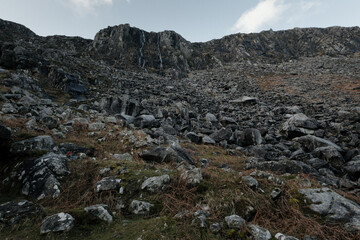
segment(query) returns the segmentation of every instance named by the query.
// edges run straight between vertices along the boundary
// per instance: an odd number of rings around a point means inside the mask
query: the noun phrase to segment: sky
[[[111,26],[128,23],[132,26],[149,31],[157,32],[167,30],[174,30],[188,40],[192,42],[203,42],[239,32],[243,33],[258,32],[271,29],[276,30],[284,30],[298,27],[360,26],[360,0],[0,0],[1,4],[0,11],[0,18],[22,24],[29,28],[40,36],[55,35],[80,36],[91,40],[99,30]]]

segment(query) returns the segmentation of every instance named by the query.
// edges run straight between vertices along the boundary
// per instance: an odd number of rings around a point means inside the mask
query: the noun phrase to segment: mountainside
[[[348,28],[341,27],[296,29],[284,31],[266,31],[254,34],[236,34],[203,43],[190,43],[174,31],[148,32],[125,24],[107,28],[98,32],[93,40],[78,37],[56,36],[40,37],[22,25],[0,19],[0,239],[282,239],[360,239],[360,31],[358,27]]]

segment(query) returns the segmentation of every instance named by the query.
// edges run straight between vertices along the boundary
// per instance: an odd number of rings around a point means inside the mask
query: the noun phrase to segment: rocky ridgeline
[[[68,231],[83,221],[64,211],[69,209],[59,207],[59,213],[46,211],[51,201],[63,198],[63,185],[74,186],[66,181],[79,172],[72,171],[86,162],[96,162],[95,173],[88,170],[92,181],[85,193],[69,205],[82,208],[81,213],[87,220],[95,218],[113,224],[128,224],[120,221],[120,217],[143,216],[165,216],[159,213],[159,200],[151,196],[169,196],[170,189],[179,189],[192,197],[196,188],[202,200],[201,204],[188,202],[167,216],[181,221],[191,217],[190,226],[226,238],[239,238],[270,239],[272,235],[277,239],[296,239],[280,233],[272,225],[270,231],[253,223],[266,223],[281,219],[277,217],[267,221],[261,221],[261,205],[279,208],[282,201],[296,204],[305,214],[320,216],[322,225],[341,223],[342,237],[349,239],[359,237],[360,223],[359,189],[360,165],[360,89],[359,28],[296,29],[276,32],[268,31],[257,34],[237,34],[204,43],[190,43],[174,32],[149,33],[125,24],[100,30],[93,41],[75,37],[56,36],[40,37],[21,25],[0,20],[0,35],[1,126],[0,124],[2,186],[4,199],[11,200],[9,187],[29,200],[0,201],[0,222],[9,225],[17,224],[30,216],[41,218],[40,233]],[[229,200],[206,200],[215,190],[217,197],[222,197],[225,186],[232,186],[233,182],[223,183],[223,174],[238,181]],[[96,200],[80,202],[93,193]],[[218,163],[219,148],[226,151]],[[321,239],[325,235],[316,235],[305,239]],[[263,196],[266,203],[255,205]],[[293,175],[298,185],[288,181]],[[110,192],[108,200],[100,196]],[[301,236],[306,235],[300,231],[291,231]],[[252,199],[242,199],[244,193]],[[170,185],[178,182],[182,187]],[[159,167],[151,171],[154,164]],[[314,225],[310,224],[305,231]]]

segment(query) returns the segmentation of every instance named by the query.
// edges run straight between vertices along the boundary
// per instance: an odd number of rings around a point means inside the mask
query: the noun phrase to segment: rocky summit
[[[191,43],[174,31],[149,32],[124,24],[100,30],[92,41],[78,37],[56,36],[41,37],[19,24],[0,19],[0,239],[283,239],[360,239],[360,28],[331,27],[322,29],[312,28],[233,35],[202,43]]]

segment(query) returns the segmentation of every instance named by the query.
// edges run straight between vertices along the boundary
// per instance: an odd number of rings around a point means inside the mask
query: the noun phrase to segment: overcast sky
[[[246,33],[272,29],[277,30],[290,29],[296,27],[359,26],[360,22],[360,0],[1,0],[0,18],[23,24],[39,35],[58,35],[79,36],[92,39],[100,29],[110,26],[127,23],[133,26],[149,31],[174,30],[188,40],[193,42],[210,40],[234,33],[241,32]]]

